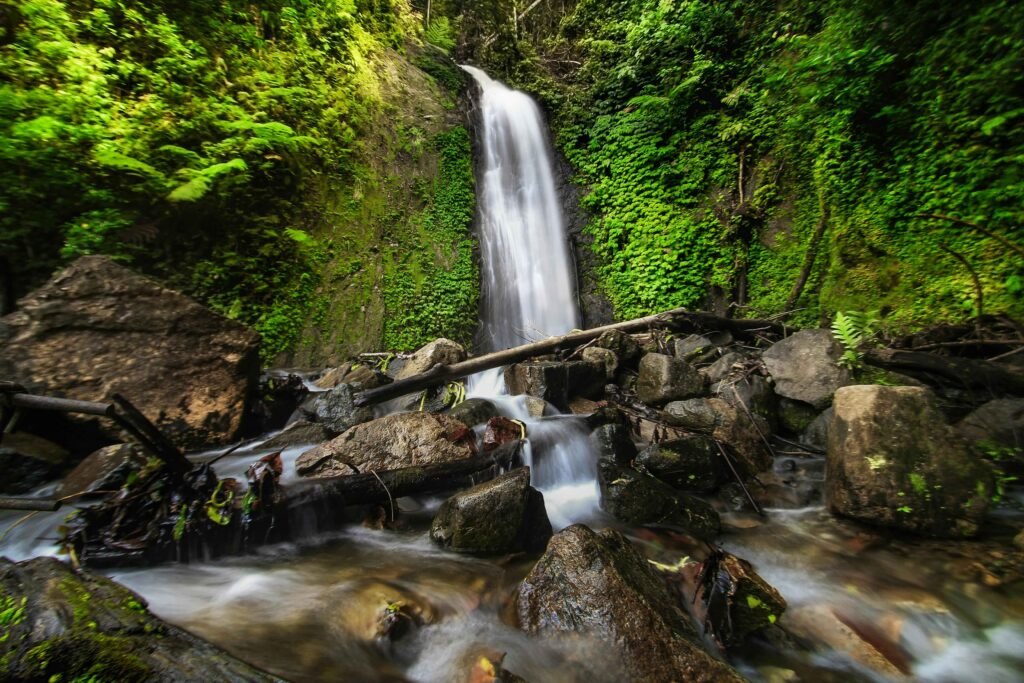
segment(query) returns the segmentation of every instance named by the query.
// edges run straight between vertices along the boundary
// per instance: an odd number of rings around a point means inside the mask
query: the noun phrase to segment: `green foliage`
[[[840,366],[853,370],[861,369],[862,357],[861,348],[871,334],[869,327],[867,316],[858,312],[847,312],[837,311],[831,327],[834,338],[841,344],[843,351],[841,358],[837,361]]]
[[[425,40],[430,44],[442,49],[446,53],[454,49],[456,45],[449,19],[445,15],[432,20],[424,35]]]
[[[814,325],[838,310],[871,309],[893,328],[968,318],[974,312],[972,273],[943,249],[963,254],[981,278],[987,311],[1024,315],[1019,256],[980,232],[951,221],[917,217],[922,214],[945,214],[974,222],[1020,245],[1024,237],[1024,5],[1001,0],[958,5],[935,0],[893,3],[840,0],[800,5],[744,0],[580,0],[552,29],[527,32],[518,41],[495,20],[489,27],[501,34],[480,56],[500,75],[537,93],[552,111],[559,143],[589,191],[585,201],[601,280],[619,316],[631,317],[677,306],[704,306],[743,299],[744,311],[760,315],[783,311],[821,223],[826,228],[792,321]],[[462,22],[467,26],[487,15],[483,8]]]
[[[235,318],[256,326],[263,336],[265,360],[295,344],[303,321],[317,305],[314,292],[325,251],[310,229],[317,223],[322,184],[350,183],[360,140],[381,107],[374,61],[387,49],[399,46],[410,23],[406,3],[309,0],[301,3],[179,2],[20,0],[0,46],[0,250],[13,265],[19,294],[37,284],[68,258],[102,252],[160,277]]]
[[[387,349],[412,350],[442,335],[468,345],[471,340],[478,318],[479,272],[473,257],[474,241],[470,233],[475,209],[474,177],[470,138],[465,128],[458,127],[437,136],[433,143],[440,156],[440,169],[429,205],[418,219],[419,242],[437,245],[434,253],[411,250],[395,251],[395,260],[385,278],[385,305],[384,342]]]

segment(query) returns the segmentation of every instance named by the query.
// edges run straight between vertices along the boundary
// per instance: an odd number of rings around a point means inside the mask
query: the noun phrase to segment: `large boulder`
[[[740,681],[745,680],[727,664],[715,658],[707,651],[688,616],[676,605],[663,582],[636,548],[620,533],[610,530],[597,533],[582,525],[573,525],[553,536],[544,554],[521,584],[516,603],[521,628],[533,634],[554,637],[578,634],[598,638],[619,652],[629,677],[637,681],[674,681],[707,682]]]
[[[148,612],[143,598],[103,576],[75,570],[53,558],[38,558],[16,564],[0,557],[0,611],[4,631],[0,641],[0,679],[11,681],[149,681],[183,683],[190,681],[280,681],[183,630],[162,621]]]
[[[929,536],[946,537],[970,536],[977,533],[993,492],[992,472],[946,424],[932,394],[922,387],[846,386],[836,391],[828,437],[826,484],[826,502],[833,512],[869,523],[893,527]]]
[[[702,395],[705,389],[704,378],[697,370],[686,362],[664,354],[648,353],[640,360],[636,389],[637,395],[641,401],[651,405],[661,406],[668,402]]]
[[[183,446],[227,443],[237,437],[258,377],[258,335],[241,324],[224,318],[190,299],[103,257],[95,256],[78,259],[43,286],[21,300],[18,310],[0,320],[0,377],[17,381],[31,391],[86,401],[110,401],[114,394],[123,394],[176,443]]]
[[[706,436],[694,434],[650,445],[639,453],[636,459],[636,467],[681,490],[708,492],[716,490],[723,482],[726,471],[722,457],[714,440]]]
[[[475,452],[473,433],[462,423],[446,415],[416,412],[389,415],[354,427],[332,440],[303,453],[296,461],[297,472],[302,476],[327,477],[361,472],[390,470],[417,465],[439,464],[472,457]]]
[[[444,502],[433,520],[430,531],[430,538],[440,545],[456,552],[484,554],[542,550],[552,534],[552,528],[545,509],[543,494],[530,486],[530,469],[522,467],[455,495]]]
[[[590,440],[601,461],[607,460],[622,465],[629,465],[636,457],[638,453],[628,428],[621,424],[614,423],[597,426],[590,434]]]
[[[770,432],[770,425],[761,415],[748,411],[735,401],[730,402],[720,398],[697,398],[684,401],[672,402],[665,406],[663,415],[666,422],[693,432],[708,434],[731,447],[731,452],[736,458],[739,472],[746,476],[753,476],[771,467],[772,457],[765,444],[765,439]]]
[[[370,421],[374,418],[374,409],[369,406],[359,407],[355,405],[356,394],[362,391],[364,387],[357,383],[342,383],[328,391],[317,394],[313,400],[312,407],[313,416],[316,421],[335,434],[339,434],[358,424]]]
[[[762,359],[775,384],[775,391],[780,396],[809,404],[819,411],[828,407],[837,389],[850,383],[850,372],[836,364],[842,355],[842,349],[827,329],[810,329],[800,331],[774,344],[762,354]]]
[[[466,360],[467,354],[463,346],[449,339],[439,338],[418,349],[401,367],[398,371],[395,378],[399,380],[426,372],[436,365],[440,364],[449,365]]]
[[[618,520],[631,525],[649,525],[665,527],[686,532],[697,538],[711,540],[717,536],[721,527],[719,515],[710,504],[696,497],[677,491],[660,480],[627,467],[617,464],[613,460],[602,459],[599,466],[599,478],[602,508]]]

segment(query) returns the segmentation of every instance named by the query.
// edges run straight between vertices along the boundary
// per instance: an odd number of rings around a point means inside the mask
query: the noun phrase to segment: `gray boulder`
[[[528,467],[522,467],[454,495],[442,504],[431,525],[430,536],[433,541],[450,550],[463,553],[486,554],[542,550],[553,533],[547,516],[542,493],[530,486],[530,472]]]
[[[472,431],[464,424],[446,415],[427,413],[403,413],[389,415],[354,427],[332,440],[303,453],[295,462],[298,475],[322,477],[352,474],[356,472],[381,471],[411,466],[443,463],[472,457],[475,452],[475,441]]]
[[[689,491],[711,492],[717,489],[725,479],[725,466],[717,446],[713,439],[702,435],[689,435],[651,445],[641,451],[636,458],[636,466],[676,488]]]
[[[492,418],[496,417],[500,414],[494,403],[485,399],[479,398],[470,398],[452,408],[449,412],[449,416],[463,423],[469,427],[473,427],[485,423]]]
[[[459,343],[443,338],[439,338],[418,349],[401,367],[398,371],[395,378],[399,380],[426,372],[438,364],[450,365],[465,360],[467,356],[466,350]]]
[[[745,680],[727,664],[715,658],[706,650],[690,619],[671,597],[663,581],[656,575],[642,555],[618,532],[606,530],[598,534],[583,525],[573,525],[555,535],[544,554],[521,584],[516,603],[520,626],[527,632],[547,638],[579,634],[597,638],[619,653],[629,679],[639,681],[739,682]]]
[[[665,419],[669,424],[693,431],[711,434],[717,425],[717,415],[709,399],[703,398],[695,398],[682,401],[674,401],[669,403],[664,407]]]
[[[567,410],[570,397],[577,396],[592,397],[603,391],[604,381],[603,371],[590,363],[582,361],[561,362],[557,361],[528,361],[508,366],[505,370],[505,381],[509,391],[513,395],[527,394],[546,401],[561,410]]]
[[[636,392],[640,400],[650,405],[661,406],[668,402],[702,395],[705,389],[704,378],[697,370],[687,363],[667,355],[656,353],[647,353],[640,361]]]
[[[314,420],[335,434],[339,434],[358,424],[370,421],[374,418],[374,412],[372,407],[355,407],[355,395],[363,389],[362,385],[355,383],[343,383],[330,390],[316,395],[313,400],[312,409]]]
[[[851,383],[850,371],[838,366],[837,362],[842,355],[842,349],[827,329],[810,329],[800,331],[774,344],[762,354],[762,359],[775,384],[775,392],[780,396],[809,404],[819,411],[829,406],[836,389]]]
[[[715,347],[714,343],[708,337],[701,335],[694,335],[692,334],[684,338],[675,340],[674,345],[674,354],[676,358],[689,362],[693,362],[704,359]]]
[[[713,385],[723,381],[739,371],[736,369],[747,361],[747,357],[739,352],[731,351],[725,354],[709,366],[701,369],[702,374],[706,375],[708,383]]]
[[[633,338],[629,335],[617,330],[610,330],[601,334],[594,344],[595,347],[607,349],[615,353],[619,361],[620,366],[634,367],[642,354],[642,349]]]
[[[599,465],[599,479],[601,495],[601,507],[618,520],[631,525],[648,525],[661,526],[683,531],[703,540],[711,540],[717,536],[721,527],[719,515],[710,504],[696,497],[677,491],[660,480],[604,458]]]
[[[257,385],[259,361],[257,333],[215,313],[184,296],[98,255],[80,258],[21,301],[19,309],[0,320],[0,377],[19,382],[31,391],[81,400],[109,402],[114,394],[124,395],[178,445],[189,447],[230,442],[238,437],[249,400]]]
[[[935,537],[959,537],[976,535],[994,490],[992,472],[945,423],[932,393],[919,387],[888,387],[872,385],[842,387],[835,394],[833,419],[829,429],[826,480],[826,503],[834,513],[871,523]]]

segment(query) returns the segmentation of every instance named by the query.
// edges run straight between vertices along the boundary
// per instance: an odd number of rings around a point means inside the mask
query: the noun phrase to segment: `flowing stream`
[[[505,668],[534,683],[549,681],[621,682],[613,648],[589,640],[539,641],[515,629],[508,611],[509,598],[530,566],[527,558],[469,558],[437,549],[428,539],[427,527],[441,500],[398,500],[403,526],[397,530],[354,528],[266,548],[252,556],[210,562],[111,572],[112,576],[143,595],[157,614],[291,681],[461,681],[481,655],[506,653]],[[733,664],[754,681],[881,681],[894,680],[1014,682],[1024,680],[1024,586],[989,587],[958,574],[971,560],[952,556],[942,544],[905,544],[832,518],[821,506],[770,510],[766,521],[730,512],[722,545],[745,558],[790,602],[784,621],[793,637],[756,641],[736,654]],[[481,88],[484,158],[481,170],[480,216],[484,279],[481,346],[491,351],[578,326],[571,265],[544,126],[535,102],[466,66]],[[506,396],[500,371],[475,378],[470,392],[497,402],[503,413],[527,423],[532,481],[542,491],[555,529],[580,521],[599,527],[614,524],[599,513],[595,457],[582,421],[571,416],[529,417],[523,398]],[[53,540],[64,512],[36,515],[11,529],[0,541],[0,553],[14,559],[54,553]],[[399,600],[419,607],[426,624],[396,643],[375,638],[375,620],[383,607]],[[675,535],[642,529],[624,529],[651,558],[671,564],[696,549]],[[256,444],[216,463],[220,476],[236,476],[266,451]],[[285,450],[285,485],[295,480],[294,461],[304,447]],[[878,661],[864,642],[890,644],[887,663]],[[821,477],[820,461],[799,468],[806,480]],[[9,528],[21,515],[0,512],[0,531]],[[212,457],[207,453],[192,455],[198,462]]]

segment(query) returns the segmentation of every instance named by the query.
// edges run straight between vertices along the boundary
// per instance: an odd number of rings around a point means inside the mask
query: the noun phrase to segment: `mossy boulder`
[[[141,597],[105,577],[75,570],[54,558],[38,558],[16,564],[0,557],[0,680],[46,683],[57,680],[140,682],[235,681],[258,682],[279,680],[235,658],[216,647],[151,615]]]
[[[700,499],[676,490],[658,479],[617,464],[613,461],[604,458],[599,465],[599,479],[601,495],[601,507],[615,518],[628,524],[660,526],[682,531],[700,539],[711,540],[717,536],[721,527],[719,515],[710,504]]]
[[[647,353],[640,361],[636,389],[638,398],[645,403],[654,406],[660,406],[672,401],[700,396],[705,390],[705,378],[690,364],[668,355],[657,353]]]
[[[859,385],[840,388],[835,395],[834,412],[828,435],[826,482],[826,503],[834,513],[871,523],[934,537],[959,537],[977,535],[994,490],[992,469],[976,456],[945,422],[933,394],[924,388]]]
[[[725,466],[717,445],[712,438],[700,435],[687,435],[682,437],[651,445],[641,451],[636,458],[636,466],[642,470],[678,489],[690,491],[709,492],[716,490],[722,483],[726,473]]]

